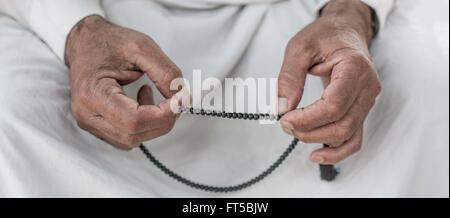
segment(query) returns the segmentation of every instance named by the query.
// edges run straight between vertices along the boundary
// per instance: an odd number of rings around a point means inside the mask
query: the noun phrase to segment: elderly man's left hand
[[[278,79],[279,113],[286,113],[281,122],[284,131],[307,143],[323,143],[330,144],[330,148],[318,149],[311,154],[311,161],[323,164],[334,164],[346,158],[359,150],[362,142],[363,123],[367,115],[374,104],[376,97],[381,92],[381,85],[375,68],[371,60],[368,48],[373,35],[371,25],[371,9],[359,0],[336,0],[330,2],[324,9],[320,18],[293,37],[288,44],[282,69]],[[321,99],[303,109],[295,109],[302,98],[307,72],[322,78],[325,88]]]

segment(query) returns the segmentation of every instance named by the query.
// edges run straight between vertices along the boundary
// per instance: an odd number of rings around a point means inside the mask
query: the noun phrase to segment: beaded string
[[[140,149],[150,162],[151,162],[165,174],[179,182],[195,189],[211,192],[232,192],[241,190],[251,186],[259,182],[265,178],[281,165],[284,161],[292,152],[298,144],[299,140],[295,137],[288,147],[272,165],[258,175],[248,180],[237,185],[227,186],[215,186],[197,183],[185,178],[171,170],[163,164],[142,144],[140,145]],[[279,121],[283,115],[264,114],[252,113],[241,113],[210,110],[200,109],[192,108],[194,107],[181,106],[179,109],[182,114],[198,115],[232,119],[253,120],[266,120]],[[333,180],[337,174],[337,172],[332,165],[320,165],[321,175],[322,179],[329,181]]]
[[[203,109],[198,109],[191,107],[180,106],[180,112],[186,114],[200,115],[205,116],[209,116],[225,118],[234,119],[255,120],[270,120],[275,121],[273,120],[279,121],[282,117],[283,115],[264,114],[252,113],[235,113],[237,112],[228,113],[224,111],[207,110]]]

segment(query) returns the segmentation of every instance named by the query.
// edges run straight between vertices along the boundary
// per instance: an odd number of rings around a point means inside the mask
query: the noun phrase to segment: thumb
[[[284,114],[295,109],[298,105],[302,97],[308,70],[313,64],[313,58],[306,55],[300,58],[299,52],[293,52],[288,47],[286,51],[285,58],[278,79],[278,114]]]
[[[138,55],[135,56],[135,63],[142,71],[146,73],[149,78],[153,81],[156,87],[165,98],[170,98],[180,90],[170,90],[170,84],[174,79],[183,77],[181,71],[160,48],[155,45],[155,48],[152,49],[152,52],[148,54]]]
[[[145,85],[141,87],[138,93],[138,98],[139,105],[154,105],[153,92],[150,86],[146,85]]]

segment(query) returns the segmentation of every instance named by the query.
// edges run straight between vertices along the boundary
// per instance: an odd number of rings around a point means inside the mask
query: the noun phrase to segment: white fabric
[[[395,4],[395,0],[360,0],[369,6],[376,11],[376,13],[379,19],[380,24],[380,28],[383,28],[385,23],[388,16]],[[329,2],[329,0],[313,0],[316,2],[316,6],[315,10],[319,10]]]
[[[100,2],[93,0],[17,0],[13,1],[9,0],[0,0],[0,11],[1,11],[17,19],[19,22],[33,30],[40,38],[44,40],[60,59],[63,61],[64,57],[65,43],[68,35],[73,26],[84,17],[94,14],[103,15],[103,10],[100,6]]]
[[[66,39],[71,29],[78,21],[87,16],[95,14],[104,16],[103,2],[109,0],[13,0],[0,0],[0,12],[3,12],[11,16],[35,32],[40,38],[44,40],[60,59],[64,61],[64,52]],[[220,5],[244,5],[270,3],[280,2],[284,0],[154,0],[172,6],[191,8],[207,8],[216,7]],[[394,0],[363,0],[377,10],[382,24],[392,8]],[[317,11],[329,0],[319,0],[309,1],[303,1],[304,5]]]
[[[375,10],[379,19],[380,24],[380,28],[383,28],[385,24],[389,14],[394,6],[395,5],[395,1],[391,0],[361,0]]]
[[[0,91],[0,197],[77,197],[81,196],[98,197],[361,197],[449,197],[449,128],[448,1],[399,0],[397,8],[373,45],[373,55],[384,89],[366,122],[363,148],[360,153],[340,164],[341,173],[334,183],[320,182],[317,165],[309,161],[309,153],[320,145],[300,145],[279,169],[259,184],[237,193],[214,194],[193,190],[170,179],[147,161],[138,149],[128,152],[117,150],[77,127],[70,110],[70,83],[68,70],[39,38],[7,17],[0,17]],[[202,69],[207,76],[240,76],[277,77],[282,62],[284,47],[291,36],[314,19],[315,13],[299,1],[286,1],[274,4],[260,4],[243,7],[231,6],[200,10],[171,9],[146,0],[104,1],[106,16],[113,22],[139,30],[152,36],[189,78],[193,69]],[[282,132],[279,125],[260,125],[243,121],[213,120],[198,117],[182,116],[171,133],[146,144],[160,160],[179,173],[193,180],[209,184],[224,185],[235,184],[250,178],[269,166],[292,139]],[[319,79],[309,76],[302,105],[309,104],[320,96],[322,89]],[[126,89],[129,94],[135,96],[137,87],[150,81],[144,78]]]

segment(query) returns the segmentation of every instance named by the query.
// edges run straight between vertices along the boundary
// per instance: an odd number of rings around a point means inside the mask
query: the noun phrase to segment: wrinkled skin
[[[74,27],[68,38],[65,55],[66,63],[70,68],[71,76],[71,105],[73,114],[79,126],[114,146],[120,149],[128,150],[138,146],[143,142],[168,133],[173,127],[177,117],[172,111],[170,105],[170,98],[176,93],[170,90],[170,83],[173,79],[182,77],[181,71],[163,52],[153,40],[144,34],[108,23],[102,18],[98,16],[91,16],[85,18]],[[138,91],[138,102],[126,96],[121,86],[132,83],[144,74],[148,76],[167,100],[155,106],[153,100],[153,94],[151,88],[145,85]]]
[[[287,113],[281,120],[282,127],[285,132],[296,137],[306,143],[326,143],[332,147],[319,149],[313,152],[310,157],[313,162],[325,164],[334,164],[359,151],[362,143],[363,125],[365,119],[381,90],[381,85],[375,68],[371,60],[369,52],[369,45],[372,37],[370,8],[358,0],[336,0],[330,2],[323,10],[321,17],[301,31],[291,39],[287,46],[283,65],[279,77],[278,85],[279,97],[279,113]],[[325,89],[321,98],[312,104],[302,109],[295,109],[302,98],[306,77],[308,73],[322,78]]]
[[[286,113],[281,122],[284,131],[308,143],[327,143],[333,147],[315,150],[311,155],[311,160],[318,163],[333,164],[346,158],[360,149],[362,141],[363,123],[382,88],[369,54],[369,45],[372,37],[370,9],[358,0],[333,0],[325,7],[320,18],[302,30],[290,40],[287,47],[278,85],[280,113]],[[167,57],[151,38],[138,32],[111,24],[98,16],[91,16],[85,18],[74,27],[69,36],[66,47],[66,62],[71,72],[72,112],[79,126],[114,146],[121,149],[131,149],[143,142],[168,133],[172,129],[177,117],[170,108],[170,99],[176,92],[169,90],[171,80],[182,77],[180,69]],[[321,99],[303,109],[295,109],[301,99],[306,78],[308,73],[322,78],[325,89]],[[168,99],[157,105],[153,104],[153,92],[149,86],[144,86],[139,90],[137,102],[126,96],[121,86],[134,82],[145,73],[156,84],[157,89]]]

